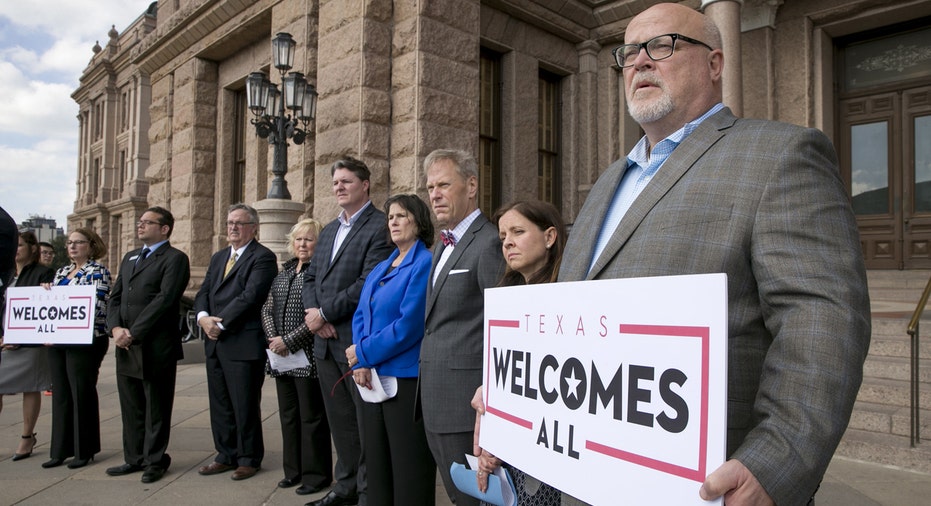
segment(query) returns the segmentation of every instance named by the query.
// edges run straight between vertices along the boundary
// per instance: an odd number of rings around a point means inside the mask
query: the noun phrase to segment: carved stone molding
[[[784,0],[745,0],[741,12],[741,31],[746,32],[765,27],[775,28],[775,20],[778,9],[784,2]]]

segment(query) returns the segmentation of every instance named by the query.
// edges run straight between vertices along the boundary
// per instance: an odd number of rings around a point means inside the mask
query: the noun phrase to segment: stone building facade
[[[167,205],[178,219],[172,242],[191,256],[195,284],[214,250],[225,245],[225,208],[236,201],[276,206],[267,200],[272,148],[255,134],[245,102],[245,77],[261,69],[277,82],[280,76],[271,65],[270,39],[278,32],[289,32],[298,42],[294,70],[302,71],[319,92],[317,115],[305,144],[290,146],[287,180],[296,207],[326,222],[338,210],[330,191],[329,164],[346,153],[364,159],[373,170],[373,200],[379,206],[390,193],[426,191],[420,164],[427,153],[438,147],[463,148],[478,154],[481,167],[481,204],[486,213],[514,198],[541,198],[556,203],[570,224],[601,171],[632,147],[642,133],[625,112],[623,81],[611,55],[631,17],[656,1],[642,0],[159,0],[121,33],[111,29],[106,47],[97,48],[73,96],[80,105],[80,150],[78,160],[78,193],[68,226],[93,225],[109,244],[111,263],[136,245],[133,225],[147,205]],[[860,215],[865,255],[872,268],[931,268],[931,187],[931,156],[920,146],[930,133],[931,38],[923,36],[931,25],[931,0],[685,0],[683,4],[704,9],[721,26],[726,51],[725,102],[742,116],[774,119],[823,129],[837,144],[844,176]],[[864,148],[884,143],[886,166],[864,165]],[[868,73],[871,60],[883,75],[871,81]],[[263,228],[262,241],[272,240],[268,228]],[[875,62],[896,61],[891,70]]]

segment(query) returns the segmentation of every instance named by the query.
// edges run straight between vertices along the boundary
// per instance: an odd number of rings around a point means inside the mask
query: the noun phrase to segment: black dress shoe
[[[64,459],[57,458],[53,458],[41,464],[41,467],[46,468],[52,468],[57,467],[63,464],[64,460]]]
[[[285,478],[278,482],[278,488],[290,488],[302,482],[300,477],[295,478]]]
[[[166,468],[160,466],[152,465],[146,468],[141,478],[141,483],[153,483],[159,481],[163,477],[167,470]]]
[[[106,474],[110,476],[121,476],[141,471],[145,468],[142,465],[125,463],[122,465],[106,469]]]
[[[355,506],[358,502],[358,496],[344,497],[337,495],[334,491],[330,491],[326,496],[318,500],[306,503],[305,506]]]
[[[315,487],[311,486],[303,485],[295,490],[295,493],[299,495],[308,495],[316,493],[324,489],[326,486],[319,486]]]
[[[92,456],[92,457],[84,459],[75,458],[66,466],[70,469],[76,469],[84,467],[95,458]]]

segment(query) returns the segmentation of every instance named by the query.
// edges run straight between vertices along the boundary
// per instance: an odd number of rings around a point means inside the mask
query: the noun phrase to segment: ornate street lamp
[[[286,73],[292,68],[296,43],[289,33],[278,33],[272,41],[272,51],[275,67],[281,74],[282,89],[271,82],[264,72],[252,72],[246,80],[248,107],[255,117],[251,122],[255,127],[257,134],[274,146],[274,156],[272,170],[274,176],[267,198],[284,199],[291,199],[284,176],[287,172],[287,139],[291,138],[296,145],[303,144],[307,134],[307,125],[315,117],[317,93],[313,85],[308,84],[303,74],[299,72]],[[289,110],[293,115],[286,115],[285,109]]]

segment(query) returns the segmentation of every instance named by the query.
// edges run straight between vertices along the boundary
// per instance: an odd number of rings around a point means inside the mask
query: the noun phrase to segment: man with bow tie
[[[425,332],[420,357],[419,401],[426,429],[428,442],[448,494],[457,506],[478,505],[478,500],[458,491],[451,479],[449,469],[453,461],[464,463],[466,453],[472,453],[474,412],[470,405],[470,399],[482,380],[484,288],[496,287],[505,269],[498,229],[482,214],[477,205],[478,179],[477,163],[470,153],[454,150],[435,150],[424,161],[429,199],[442,231],[442,243],[435,247],[427,297]]]
[[[186,254],[170,245],[169,240],[174,224],[173,214],[161,207],[152,207],[145,211],[136,225],[137,236],[143,243],[143,248],[134,250],[126,254],[121,264],[118,278],[111,291],[107,314],[108,326],[116,348],[117,384],[122,415],[124,464],[107,469],[107,475],[118,476],[143,471],[142,483],[151,483],[160,480],[172,462],[166,451],[169,442],[177,363],[183,356],[179,318],[180,301],[190,277],[189,260]]]

